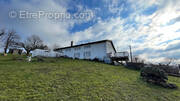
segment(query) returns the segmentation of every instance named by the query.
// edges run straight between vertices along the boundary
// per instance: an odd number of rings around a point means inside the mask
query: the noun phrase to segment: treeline
[[[22,48],[26,51],[26,55],[29,55],[31,51],[35,50],[36,49],[43,49],[47,48],[47,45],[45,45],[42,39],[37,35],[32,35],[28,37],[23,41],[22,41],[20,36],[17,34],[15,30],[9,30],[1,29],[0,32],[0,47],[3,47],[4,49],[4,54],[7,54],[8,49],[11,48]]]

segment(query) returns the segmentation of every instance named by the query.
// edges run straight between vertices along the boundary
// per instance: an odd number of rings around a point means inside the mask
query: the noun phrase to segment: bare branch
[[[2,29],[0,33],[0,39],[5,33],[5,29]]]
[[[20,38],[20,36],[16,34],[17,33],[13,30],[9,31],[5,36],[4,43],[4,53],[7,53],[7,49],[10,47],[16,47],[16,45],[18,42]]]
[[[20,45],[20,46],[26,50],[27,55],[29,55],[30,52],[36,49],[45,49],[43,48],[48,47],[44,45],[42,40],[41,40],[39,36],[35,35],[33,35],[29,37],[23,42],[18,44]]]

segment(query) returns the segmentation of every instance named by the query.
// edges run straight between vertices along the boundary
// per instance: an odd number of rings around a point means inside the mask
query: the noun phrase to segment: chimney
[[[71,41],[71,48],[73,45],[73,41]]]

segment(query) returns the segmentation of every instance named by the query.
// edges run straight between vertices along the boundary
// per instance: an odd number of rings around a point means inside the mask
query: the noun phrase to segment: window
[[[66,51],[66,52],[70,52],[71,50],[71,48],[67,48]]]
[[[81,57],[80,56],[80,53],[74,53],[74,57],[77,58]]]
[[[73,49],[77,51],[81,49],[81,47],[76,47]]]
[[[89,45],[84,46],[85,49],[88,49],[92,47]]]
[[[85,57],[90,57],[91,56],[91,52],[87,51],[89,52],[84,52],[84,57],[87,58]]]

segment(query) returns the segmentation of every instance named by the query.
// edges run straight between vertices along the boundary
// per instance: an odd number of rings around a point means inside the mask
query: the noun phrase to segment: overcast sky
[[[109,39],[113,41],[115,46],[118,51],[128,51],[128,45],[132,45],[134,55],[138,55],[145,59],[147,59],[150,61],[163,61],[167,58],[176,58],[180,64],[180,0],[0,0],[0,28],[13,29],[21,36],[22,40],[28,36],[32,34],[38,35],[43,39],[46,44],[50,45],[57,44],[63,46],[69,45],[72,40],[77,44],[105,39]],[[27,13],[29,13],[34,13],[31,15]]]

